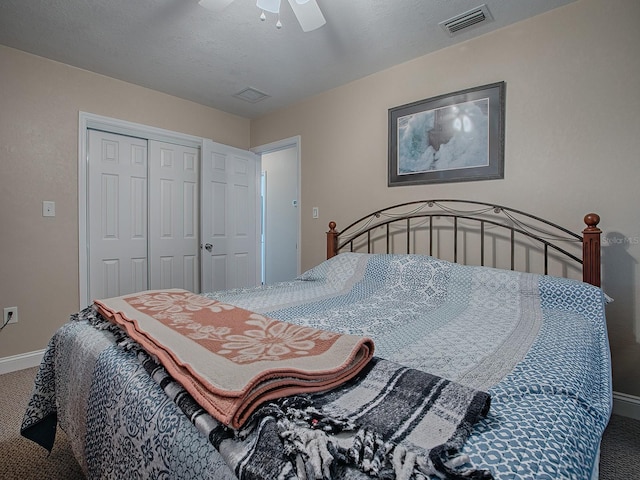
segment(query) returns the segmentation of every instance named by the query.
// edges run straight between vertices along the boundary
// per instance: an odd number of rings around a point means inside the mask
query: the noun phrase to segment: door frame
[[[297,260],[296,271],[299,276],[301,273],[301,252],[302,248],[301,237],[302,224],[301,191],[301,135],[291,137],[287,138],[251,148],[250,150],[261,157],[264,154],[286,149],[291,148],[296,148],[297,166],[297,188],[298,214],[297,223],[298,221],[297,244]],[[263,265],[262,250],[259,258],[261,258],[261,271]]]
[[[136,137],[151,140],[158,140],[163,142],[174,143],[197,148],[202,152],[203,138],[150,126],[80,111],[79,116],[78,141],[78,211],[79,269],[79,308],[83,309],[94,300],[89,298],[88,285],[88,260],[89,256],[88,227],[88,212],[86,199],[88,194],[88,162],[89,158],[88,145],[88,129],[100,130],[111,133]]]

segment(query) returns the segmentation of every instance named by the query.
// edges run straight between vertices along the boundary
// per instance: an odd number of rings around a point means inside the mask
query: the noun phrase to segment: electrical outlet
[[[18,321],[18,307],[5,307],[4,310],[3,321],[3,325],[15,323],[19,322]]]

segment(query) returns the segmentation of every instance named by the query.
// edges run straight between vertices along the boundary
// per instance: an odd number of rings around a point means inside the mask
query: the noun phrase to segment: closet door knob
[[[212,252],[213,246],[211,243],[206,243],[205,246],[204,246],[207,251]]]

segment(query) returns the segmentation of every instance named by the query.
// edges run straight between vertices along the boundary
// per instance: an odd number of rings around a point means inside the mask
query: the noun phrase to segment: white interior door
[[[197,148],[150,140],[149,145],[149,273],[150,289],[182,288],[196,293],[200,293],[199,230],[199,184],[198,180],[199,162],[199,152]]]
[[[105,298],[148,289],[147,249],[147,140],[89,129],[88,142],[89,161],[88,170],[88,200],[89,270],[89,301],[99,298]]]
[[[239,287],[253,286],[260,283],[259,240],[260,224],[259,207],[259,157],[251,152],[216,143],[210,140],[203,140],[201,177],[202,183],[201,208],[202,248],[201,253],[202,291],[207,292]]]

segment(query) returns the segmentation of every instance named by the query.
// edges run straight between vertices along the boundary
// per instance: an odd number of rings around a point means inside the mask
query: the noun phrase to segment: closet
[[[208,140],[98,116],[81,113],[79,143],[79,280],[81,309],[97,298],[106,298],[151,289],[182,288],[195,292],[254,286],[260,283],[260,160],[254,153]]]
[[[90,298],[105,298],[148,289],[181,288],[196,292],[200,292],[199,246],[199,175],[200,153],[198,148],[89,129],[88,134],[88,180],[89,292]]]

